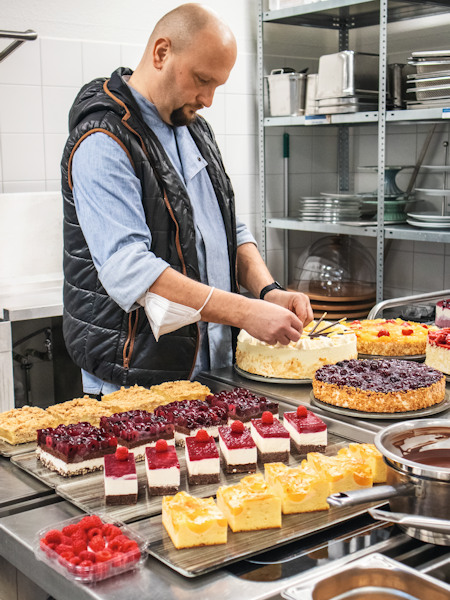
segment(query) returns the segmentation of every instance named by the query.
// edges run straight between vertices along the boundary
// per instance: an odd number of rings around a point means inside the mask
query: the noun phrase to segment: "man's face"
[[[177,54],[170,52],[164,64],[162,73],[159,102],[154,102],[163,120],[175,126],[189,125],[196,117],[197,110],[211,106],[216,88],[226,82],[236,59],[234,46],[230,47],[218,46],[215,36],[205,31],[198,34],[195,40],[181,52]]]

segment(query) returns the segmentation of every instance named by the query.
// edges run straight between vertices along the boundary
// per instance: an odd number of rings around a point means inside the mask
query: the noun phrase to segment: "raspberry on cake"
[[[217,448],[213,438],[209,436],[206,430],[199,430],[194,437],[186,437],[185,451],[187,474],[189,484],[206,484],[219,482],[220,470],[220,460]]]
[[[310,512],[328,509],[327,499],[330,487],[328,481],[317,474],[305,471],[301,468],[290,468],[282,463],[270,463],[265,465],[265,477],[269,487],[276,495],[280,497],[283,514],[301,513]]]
[[[228,411],[228,425],[230,425],[236,420],[242,421],[249,428],[251,419],[262,417],[263,412],[268,411],[278,417],[278,403],[257,395],[244,388],[237,387],[230,391],[226,390],[222,391],[217,394],[208,396],[207,401],[211,406],[215,406],[226,407]]]
[[[164,417],[168,423],[173,423],[175,428],[175,443],[178,445],[184,445],[186,437],[195,435],[198,430],[205,429],[210,436],[217,438],[218,434],[218,426],[227,424],[227,408],[224,406],[212,406],[207,402],[199,400],[183,400],[169,403],[163,406],[159,406],[155,411],[155,415]]]
[[[233,532],[256,530],[281,527],[281,500],[268,487],[261,474],[245,476],[237,485],[219,487],[217,491],[217,504],[225,516]]]
[[[366,444],[350,443],[348,447],[342,448],[338,451],[338,455],[348,456],[349,457],[355,459],[359,462],[363,462],[369,466],[371,470],[373,478],[373,483],[382,483],[386,482],[387,472],[387,467],[382,455],[373,444]]]
[[[392,413],[417,410],[438,404],[445,398],[445,377],[441,372],[426,365],[411,361],[392,359],[388,360],[353,360],[325,366],[317,371],[313,380],[314,397],[328,404],[368,412]]]
[[[241,421],[233,421],[231,427],[225,426],[219,427],[219,445],[225,465],[225,469],[226,473],[234,473],[255,472],[257,460],[257,448],[249,430]]]
[[[274,418],[272,413],[265,411],[260,419],[253,419],[251,422],[251,434],[256,444],[258,451],[258,456],[262,463],[279,461],[284,462],[289,461],[290,443],[290,436],[287,430],[278,419]]]
[[[361,488],[371,487],[373,483],[372,469],[366,464],[359,461],[355,458],[344,455],[329,456],[319,453],[309,453],[306,460],[303,460],[301,466],[304,472],[317,476],[329,483],[330,489],[330,494],[340,492],[348,491]]]
[[[223,544],[227,543],[227,522],[223,514],[216,505],[213,498],[196,498],[182,491],[173,496],[164,496],[162,500],[162,522],[176,549]]]
[[[64,477],[82,474],[103,468],[105,455],[112,454],[116,451],[117,439],[110,433],[95,427],[87,423],[79,423],[74,425],[60,425],[55,428],[40,429],[37,433],[37,446],[36,453],[39,460],[48,468],[57,472]]]
[[[137,502],[138,490],[138,483],[134,455],[124,447],[119,447],[114,454],[109,454],[104,457],[104,474],[105,500],[107,505],[120,505],[133,504]]]
[[[437,302],[436,306],[435,325],[441,328],[450,328],[450,299],[445,299]]]
[[[25,406],[21,408],[15,408],[0,414],[0,438],[13,445],[34,441],[36,440],[37,430],[43,428],[52,427],[56,425],[54,417],[43,409],[36,407]]]
[[[238,334],[236,353],[236,365],[245,371],[267,377],[294,379],[311,379],[317,369],[326,364],[333,364],[339,361],[357,357],[356,336],[350,329],[341,324],[336,324],[326,321],[322,321],[317,329],[318,335],[311,331],[316,326],[317,322],[312,320],[304,329],[299,340],[285,345],[279,344],[271,345],[256,339],[243,330]],[[319,333],[323,329],[323,334]]]
[[[290,434],[293,443],[298,453],[303,454],[310,452],[320,452],[326,450],[327,442],[327,426],[320,418],[303,406],[299,406],[295,412],[284,412],[283,417],[283,424]]]
[[[158,439],[164,439],[170,444],[174,445],[174,425],[168,422],[162,417],[140,410],[134,410],[123,413],[119,413],[108,417],[102,417],[100,425],[105,431],[109,431],[117,438],[118,444],[127,447],[134,455],[136,460],[144,460],[145,448],[156,445]]]
[[[426,357],[425,364],[440,371],[450,376],[450,327],[449,327],[436,331],[429,331],[426,349]]]
[[[167,440],[159,439],[154,447],[147,447],[145,453],[146,470],[149,493],[151,495],[163,495],[176,493],[180,484],[180,466],[175,447],[167,444]]]

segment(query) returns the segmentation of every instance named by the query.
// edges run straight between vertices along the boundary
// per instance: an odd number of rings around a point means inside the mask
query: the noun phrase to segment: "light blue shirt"
[[[78,218],[101,282],[110,297],[126,312],[136,307],[136,302],[170,264],[151,252],[151,234],[146,222],[142,202],[141,185],[125,152],[112,138],[102,133],[93,133],[85,139],[74,154],[72,169],[74,199]],[[187,190],[192,206],[196,236],[196,245],[201,282],[230,292],[230,272],[225,229],[216,196],[206,169],[207,165],[186,127],[171,127],[162,121],[154,105],[130,87],[146,123],[155,133]],[[232,364],[231,329],[227,326],[211,323],[200,322],[200,346],[192,377],[201,371]],[[82,370],[84,393],[106,394],[118,390],[119,386],[105,382]],[[256,241],[243,223],[237,222],[237,245]]]

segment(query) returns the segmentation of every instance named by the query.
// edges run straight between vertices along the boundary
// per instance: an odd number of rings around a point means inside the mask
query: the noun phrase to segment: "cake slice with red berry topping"
[[[290,434],[277,418],[275,418],[271,412],[265,411],[260,419],[252,419],[251,424],[251,434],[256,444],[259,458],[262,463],[275,462],[285,462],[289,460],[290,444]]]
[[[134,504],[137,502],[138,488],[138,483],[136,471],[135,458],[133,454],[125,447],[119,447],[114,454],[109,454],[104,457],[104,474],[105,500],[107,505],[121,505]]]
[[[450,326],[437,331],[429,331],[426,349],[426,358],[425,363],[430,366],[450,376]]]
[[[57,472],[64,477],[82,474],[103,468],[105,455],[115,453],[117,445],[117,440],[111,433],[83,422],[72,425],[60,425],[54,428],[39,429],[37,433],[37,445],[36,454],[39,460],[49,469]]]
[[[230,425],[236,420],[242,421],[246,427],[250,427],[250,423],[251,419],[261,418],[264,411],[271,412],[273,415],[278,416],[278,403],[267,399],[266,397],[257,395],[244,388],[237,387],[232,390],[223,390],[217,394],[208,396],[207,401],[210,405],[219,407],[226,406],[228,413],[228,425]]]
[[[442,328],[450,328],[450,299],[445,299],[437,302],[436,306],[435,325]]]
[[[220,460],[217,447],[213,438],[209,436],[206,430],[199,430],[194,437],[187,437],[185,447],[186,463],[188,479],[189,484],[206,484],[219,482],[220,468]]]
[[[145,458],[148,487],[150,495],[163,495],[176,493],[180,485],[180,466],[175,447],[168,444],[166,440],[161,439],[157,441],[155,447],[147,447],[145,451]]]
[[[283,417],[283,424],[290,434],[293,443],[298,453],[303,454],[310,452],[322,452],[326,450],[327,442],[327,426],[319,417],[312,412],[307,410],[305,406],[299,406],[295,412],[284,412]]]
[[[219,427],[219,445],[225,467],[225,473],[236,473],[255,472],[257,460],[257,448],[249,430],[241,421],[234,421],[230,427],[226,426]]]

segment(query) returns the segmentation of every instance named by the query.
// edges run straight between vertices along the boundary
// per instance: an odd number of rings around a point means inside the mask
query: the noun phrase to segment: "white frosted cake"
[[[291,379],[311,379],[317,369],[327,364],[334,364],[340,361],[357,357],[356,336],[350,329],[340,324],[335,325],[327,329],[320,335],[315,334],[333,324],[323,320],[318,326],[312,337],[308,335],[316,325],[316,321],[312,321],[304,330],[299,341],[295,343],[270,345],[256,339],[243,330],[238,334],[236,354],[236,365],[247,372],[268,377]]]

